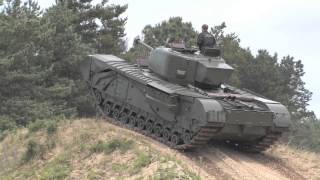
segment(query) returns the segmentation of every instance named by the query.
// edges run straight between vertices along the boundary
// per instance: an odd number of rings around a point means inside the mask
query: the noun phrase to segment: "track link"
[[[212,123],[208,123],[206,126],[202,126],[198,132],[194,134],[188,143],[182,142],[182,141],[181,137],[179,141],[183,143],[176,144],[171,141],[166,139],[162,136],[160,136],[160,137],[153,133],[149,133],[151,132],[147,130],[142,130],[137,127],[130,124],[125,124],[119,119],[113,118],[115,117],[110,116],[103,111],[103,107],[100,106],[102,105],[98,105],[96,106],[100,114],[109,122],[113,124],[124,128],[129,129],[149,137],[167,145],[168,146],[175,149],[182,150],[186,150],[195,148],[207,144],[210,139],[217,133],[222,129],[222,128],[221,124]]]
[[[274,144],[281,136],[282,134],[282,132],[272,131],[268,131],[267,134],[263,138],[258,141],[251,143],[249,143],[239,144],[239,148],[244,151],[247,152],[251,152],[256,153],[264,151]]]

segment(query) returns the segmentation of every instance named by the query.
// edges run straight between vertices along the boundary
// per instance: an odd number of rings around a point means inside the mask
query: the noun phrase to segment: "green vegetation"
[[[99,153],[103,152],[107,154],[110,154],[116,150],[120,150],[121,153],[124,153],[130,149],[131,149],[134,143],[132,140],[123,139],[115,138],[108,141],[107,142],[99,141],[98,143],[91,147],[91,152],[95,153]]]
[[[161,153],[155,149],[151,148],[147,143],[135,138],[135,142],[128,132],[115,131],[115,127],[111,127],[107,123],[94,121],[90,119],[85,120],[69,121],[61,121],[57,124],[57,128],[54,136],[47,135],[47,128],[39,129],[37,133],[27,132],[31,129],[18,129],[17,132],[8,134],[9,141],[0,142],[0,147],[3,147],[4,143],[10,142],[6,149],[6,153],[3,153],[3,149],[0,149],[0,160],[2,160],[4,154],[10,155],[5,162],[1,161],[1,163],[5,164],[7,168],[0,168],[0,179],[103,179],[123,179],[145,177],[144,173],[148,172],[150,177],[157,177],[162,174],[160,177],[170,177],[163,175],[167,172],[170,173],[174,171],[180,179],[195,179],[196,175],[189,170],[182,162],[177,160],[169,155]],[[11,151],[14,147],[16,152],[15,156],[22,159],[15,159]],[[166,168],[168,164],[175,164],[174,168]],[[80,142],[84,140],[87,146],[82,146]],[[110,134],[110,130],[114,130],[115,134]],[[106,140],[97,142],[97,138]],[[162,170],[156,170],[160,168],[165,168]]]
[[[175,161],[167,161],[167,163],[162,166],[159,167],[155,173],[155,175],[149,179],[155,180],[172,179],[186,179],[195,180],[199,180],[201,179],[199,176],[192,172],[188,171],[184,171],[183,173],[179,174],[177,170],[178,166],[173,162]]]
[[[44,154],[44,149],[42,145],[39,144],[33,140],[30,140],[27,145],[27,149],[25,153],[22,157],[22,161],[25,162],[27,162],[31,160],[36,157],[42,156],[43,152]]]
[[[59,156],[53,160],[54,161],[48,163],[44,168],[40,175],[41,175],[40,179],[46,180],[48,179],[52,179],[61,180],[66,178],[72,170],[71,164],[70,163],[68,159],[69,155],[64,154],[64,155]]]
[[[134,174],[135,173],[139,172],[142,168],[147,166],[151,163],[152,157],[152,156],[141,151],[138,151],[137,154],[137,158],[134,160],[133,165],[131,172],[132,173]]]
[[[87,179],[91,180],[95,180],[102,179],[104,174],[102,171],[96,171],[90,170],[87,176]]]
[[[53,135],[57,130],[56,119],[94,116],[95,112],[93,100],[89,94],[86,85],[81,79],[78,65],[88,54],[100,53],[120,55],[128,60],[133,61],[142,54],[148,53],[140,46],[133,46],[127,53],[124,39],[126,19],[121,17],[127,9],[127,5],[114,5],[106,1],[101,1],[94,5],[93,0],[78,1],[80,0],[58,1],[48,9],[42,10],[34,0],[23,2],[19,0],[0,0],[0,100],[2,104],[0,108],[0,141],[6,137],[9,131],[21,126],[28,127],[32,133],[45,128],[48,135]],[[240,38],[234,33],[225,33],[226,24],[222,23],[210,29],[216,38],[223,53],[223,58],[231,65],[235,67],[235,71],[229,83],[240,88],[245,88],[282,103],[288,107],[293,119],[293,130],[288,137],[290,145],[320,151],[319,134],[319,120],[315,117],[314,113],[307,110],[307,106],[312,94],[306,87],[302,79],[305,72],[302,62],[289,55],[281,58],[276,54],[271,54],[266,50],[259,50],[256,54],[251,52],[249,48],[240,47]],[[169,40],[185,42],[188,48],[194,46],[198,32],[194,28],[191,22],[184,22],[181,17],[173,17],[154,25],[146,25],[142,31],[143,41],[153,46],[163,45]],[[107,146],[110,152],[114,151],[113,147],[119,148],[117,142]],[[106,144],[102,143],[98,146],[103,149]]]
[[[6,105],[0,107],[0,136],[2,136],[4,130],[12,129],[12,126],[26,126],[31,122],[38,120],[45,120],[63,117],[69,118],[76,116],[90,116],[94,115],[95,111],[85,84],[80,78],[80,73],[78,68],[79,62],[83,60],[88,54],[95,53],[108,53],[119,54],[125,50],[124,33],[124,26],[126,22],[126,18],[119,17],[127,8],[127,6],[109,5],[106,0],[101,2],[96,5],[92,5],[92,0],[84,1],[78,1],[74,0],[66,1],[56,1],[56,4],[45,10],[41,10],[37,3],[32,0],[24,2],[20,0],[3,0],[0,5],[0,98],[1,102]],[[10,121],[9,125],[4,126],[3,121]],[[52,125],[48,130],[50,134],[54,129]],[[41,127],[35,125],[34,130]]]

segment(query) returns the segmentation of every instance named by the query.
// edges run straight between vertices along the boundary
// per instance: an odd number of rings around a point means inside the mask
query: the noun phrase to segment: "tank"
[[[226,84],[234,69],[224,61],[219,50],[215,48],[208,48],[201,54],[194,49],[189,49],[182,47],[161,47],[153,48],[137,39],[136,42],[150,49],[150,54],[147,60],[148,66],[138,66],[116,56],[100,54],[89,55],[87,59],[81,63],[80,67],[82,75],[95,99],[97,109],[110,122],[151,137],[175,149],[190,149],[203,146],[214,141],[227,142],[243,150],[254,152],[260,152],[266,150],[280,137],[282,133],[288,131],[291,123],[290,115],[286,107],[279,103],[247,90],[239,89]]]

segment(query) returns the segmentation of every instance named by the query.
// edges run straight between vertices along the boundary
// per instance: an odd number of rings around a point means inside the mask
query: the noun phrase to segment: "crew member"
[[[204,24],[203,26],[202,24],[202,31],[198,36],[197,40],[197,44],[201,52],[207,47],[212,48],[215,46],[216,42],[216,41],[213,35],[208,32],[208,25]]]

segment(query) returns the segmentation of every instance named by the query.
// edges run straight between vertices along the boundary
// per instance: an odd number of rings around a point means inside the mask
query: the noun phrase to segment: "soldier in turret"
[[[215,46],[216,42],[216,41],[213,35],[208,32],[208,26],[209,25],[206,24],[202,25],[202,31],[198,36],[197,40],[197,44],[201,52],[203,51],[205,47],[208,47],[213,48]]]

